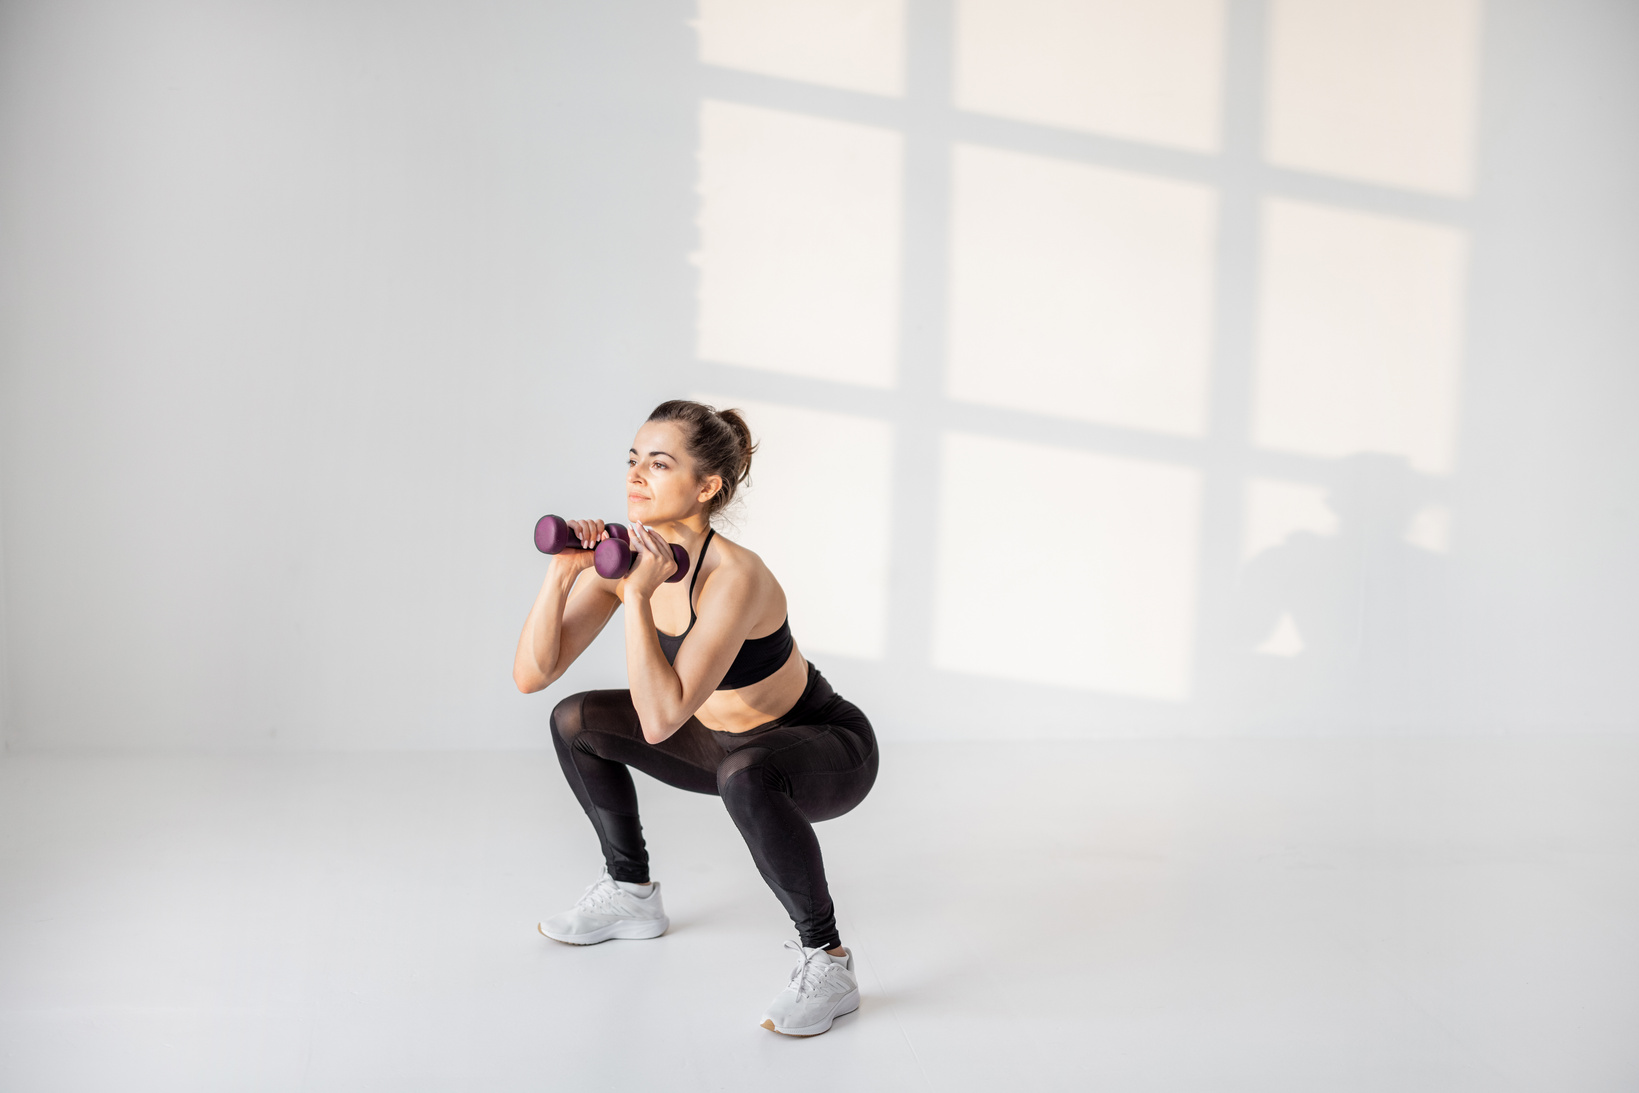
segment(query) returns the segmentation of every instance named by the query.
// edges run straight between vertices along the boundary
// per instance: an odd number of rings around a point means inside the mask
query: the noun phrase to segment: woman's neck
[[[669,542],[673,542],[681,546],[698,562],[698,553],[710,529],[708,520],[703,514],[678,520],[648,525]]]

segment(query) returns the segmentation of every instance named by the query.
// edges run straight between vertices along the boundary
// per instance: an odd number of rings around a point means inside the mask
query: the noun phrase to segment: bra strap
[[[691,615],[691,629],[696,617],[694,606],[694,593],[696,584],[698,580],[707,548],[715,532],[715,528],[708,528],[708,532],[694,565],[694,572],[690,582],[689,591],[689,603]]]

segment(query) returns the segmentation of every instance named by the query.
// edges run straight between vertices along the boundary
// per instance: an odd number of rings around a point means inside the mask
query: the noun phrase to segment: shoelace
[[[792,974],[788,987],[796,990],[800,996],[812,992],[822,983],[831,964],[815,960],[825,950],[819,949],[807,949],[798,942],[787,940],[784,944],[784,948],[796,951],[802,959]]]
[[[588,913],[599,913],[607,909],[613,909],[614,900],[620,891],[612,879],[605,874],[586,890],[577,902],[575,910]]]

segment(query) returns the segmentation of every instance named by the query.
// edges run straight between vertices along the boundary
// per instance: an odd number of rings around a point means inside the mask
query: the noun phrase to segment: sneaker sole
[[[859,1006],[859,993],[856,989],[840,999],[837,1009],[820,1022],[809,1026],[786,1028],[777,1027],[772,1019],[766,1019],[761,1023],[761,1027],[783,1035],[798,1037],[808,1037],[823,1034],[831,1029],[834,1019],[856,1011]]]
[[[578,935],[560,935],[548,932],[541,922],[537,927],[539,933],[552,940],[571,945],[591,945],[614,939],[633,940],[654,939],[664,934],[669,927],[669,918],[663,917],[659,919],[639,922],[616,923],[598,930]]]

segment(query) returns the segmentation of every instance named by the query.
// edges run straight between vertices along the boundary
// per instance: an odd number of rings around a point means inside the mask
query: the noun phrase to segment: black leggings
[[[856,706],[839,696],[811,663],[807,685],[795,707],[777,720],[743,733],[716,732],[692,718],[661,744],[646,743],[628,690],[597,690],[574,695],[557,704],[551,718],[553,741],[565,776],[596,830],[611,878],[640,884],[650,879],[630,766],[676,788],[720,796],[745,840],[760,873],[788,911],[805,946],[831,948],[840,944],[819,845],[811,824],[849,812],[868,794],[878,771],[878,751],[870,722]]]

